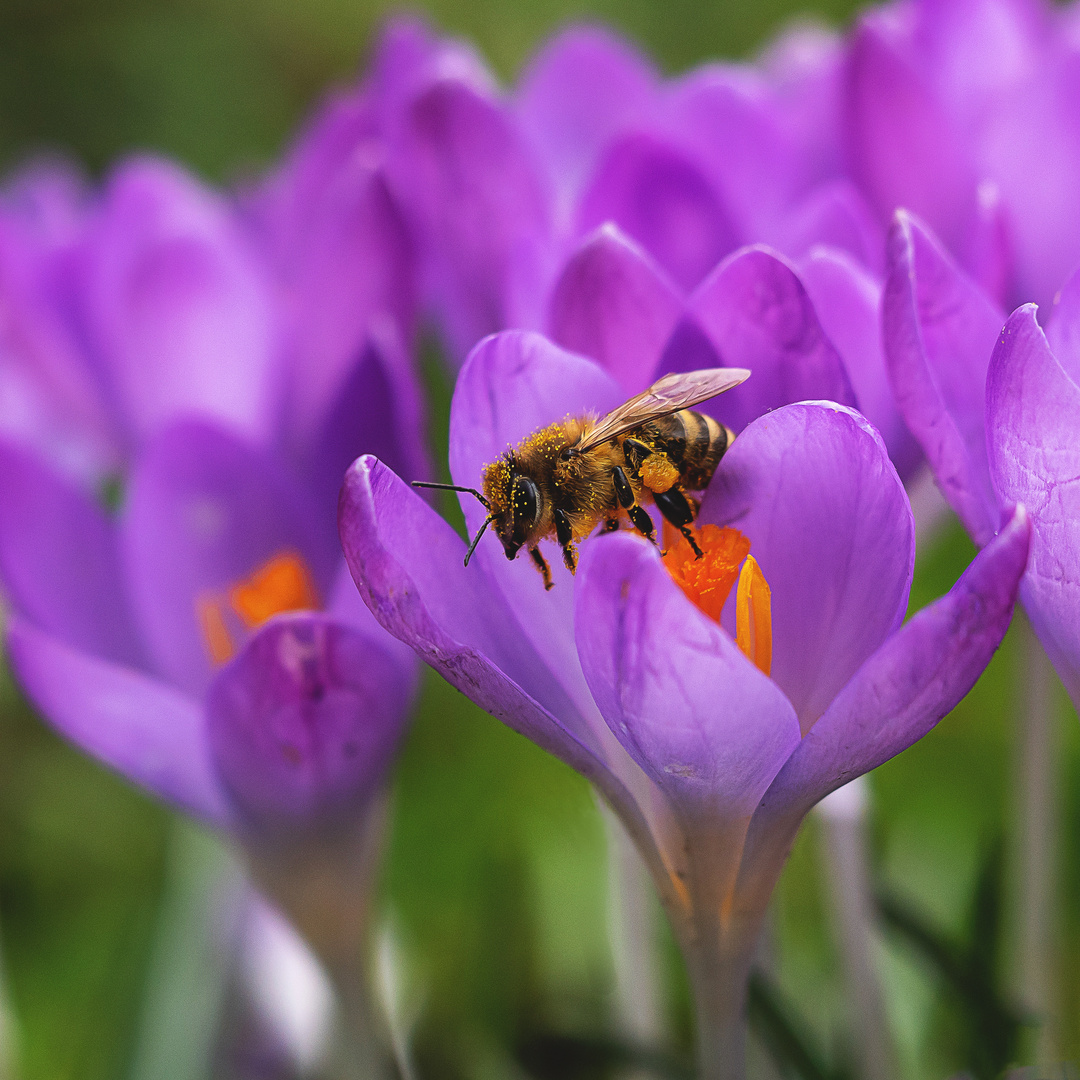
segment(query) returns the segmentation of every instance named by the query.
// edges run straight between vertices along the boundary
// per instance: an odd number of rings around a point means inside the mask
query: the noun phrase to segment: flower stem
[[[1015,985],[1023,1007],[1040,1023],[1035,1057],[1041,1062],[1057,1060],[1055,994],[1058,952],[1055,947],[1057,866],[1055,857],[1058,822],[1055,735],[1056,708],[1055,693],[1057,678],[1026,617],[1017,617],[1023,648],[1022,700],[1019,704],[1019,738],[1016,785],[1017,831],[1013,844],[1012,866],[1017,924],[1015,932]]]
[[[860,777],[826,797],[817,807],[823,826],[827,872],[828,897],[832,910],[834,929],[845,979],[853,1041],[859,1065],[859,1076],[866,1080],[890,1080],[895,1074],[893,1047],[886,1016],[884,997],[873,954],[874,922],[866,844],[866,808],[868,785],[865,777]]]
[[[608,921],[615,975],[615,1023],[620,1034],[643,1046],[654,1046],[664,1039],[663,1012],[659,995],[661,968],[658,952],[658,921],[660,913],[655,888],[640,854],[623,826],[610,809],[601,802],[602,815],[606,828],[608,851]]]
[[[747,983],[752,953],[743,948],[731,949],[717,935],[713,948],[697,948],[690,974],[695,1006],[697,1080],[743,1080],[745,1073],[746,1045],[746,1005]]]

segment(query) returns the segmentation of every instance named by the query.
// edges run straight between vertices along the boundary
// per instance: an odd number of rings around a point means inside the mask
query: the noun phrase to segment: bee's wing
[[[668,375],[659,380],[645,391],[626,402],[599,420],[596,425],[585,434],[575,448],[582,452],[608,441],[628,430],[652,419],[688,408],[733,388],[750,376],[750,370],[741,368],[716,368]]]

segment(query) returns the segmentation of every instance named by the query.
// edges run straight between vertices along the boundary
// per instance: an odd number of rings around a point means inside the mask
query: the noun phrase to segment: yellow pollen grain
[[[665,548],[664,563],[672,577],[691,601],[704,613],[718,622],[723,608],[732,588],[740,577],[739,565],[749,555],[750,543],[748,539],[736,529],[707,524],[699,528],[690,527],[704,556],[698,560],[686,539],[665,523]]]
[[[736,603],[736,641],[741,651],[767,676],[771,674],[772,646],[771,590],[756,560],[748,555],[739,575]]]
[[[196,609],[205,644],[212,663],[216,666],[224,663],[232,657],[235,647],[226,625],[220,600],[216,597],[203,595],[196,600]]]

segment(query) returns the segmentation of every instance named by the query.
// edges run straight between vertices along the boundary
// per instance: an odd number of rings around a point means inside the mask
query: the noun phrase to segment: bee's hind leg
[[[656,544],[655,533],[652,520],[646,510],[637,503],[631,486],[622,467],[616,466],[613,470],[613,481],[617,497],[620,504],[626,511],[634,527],[653,543]]]
[[[687,540],[698,559],[702,558],[703,554],[695,540],[689,527],[695,516],[695,512],[690,503],[680,490],[674,487],[665,492],[653,492],[654,501],[667,521],[677,528]]]
[[[554,583],[551,576],[550,568],[545,558],[538,548],[529,548],[530,555],[533,561],[543,576],[545,590],[549,590],[553,587]]]

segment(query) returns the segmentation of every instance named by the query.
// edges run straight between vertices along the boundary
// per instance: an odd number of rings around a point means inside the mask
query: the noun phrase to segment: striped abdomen
[[[667,455],[680,472],[679,485],[688,491],[700,491],[706,488],[733,437],[730,431],[710,416],[687,409],[652,421],[643,426],[642,433],[653,446]]]

